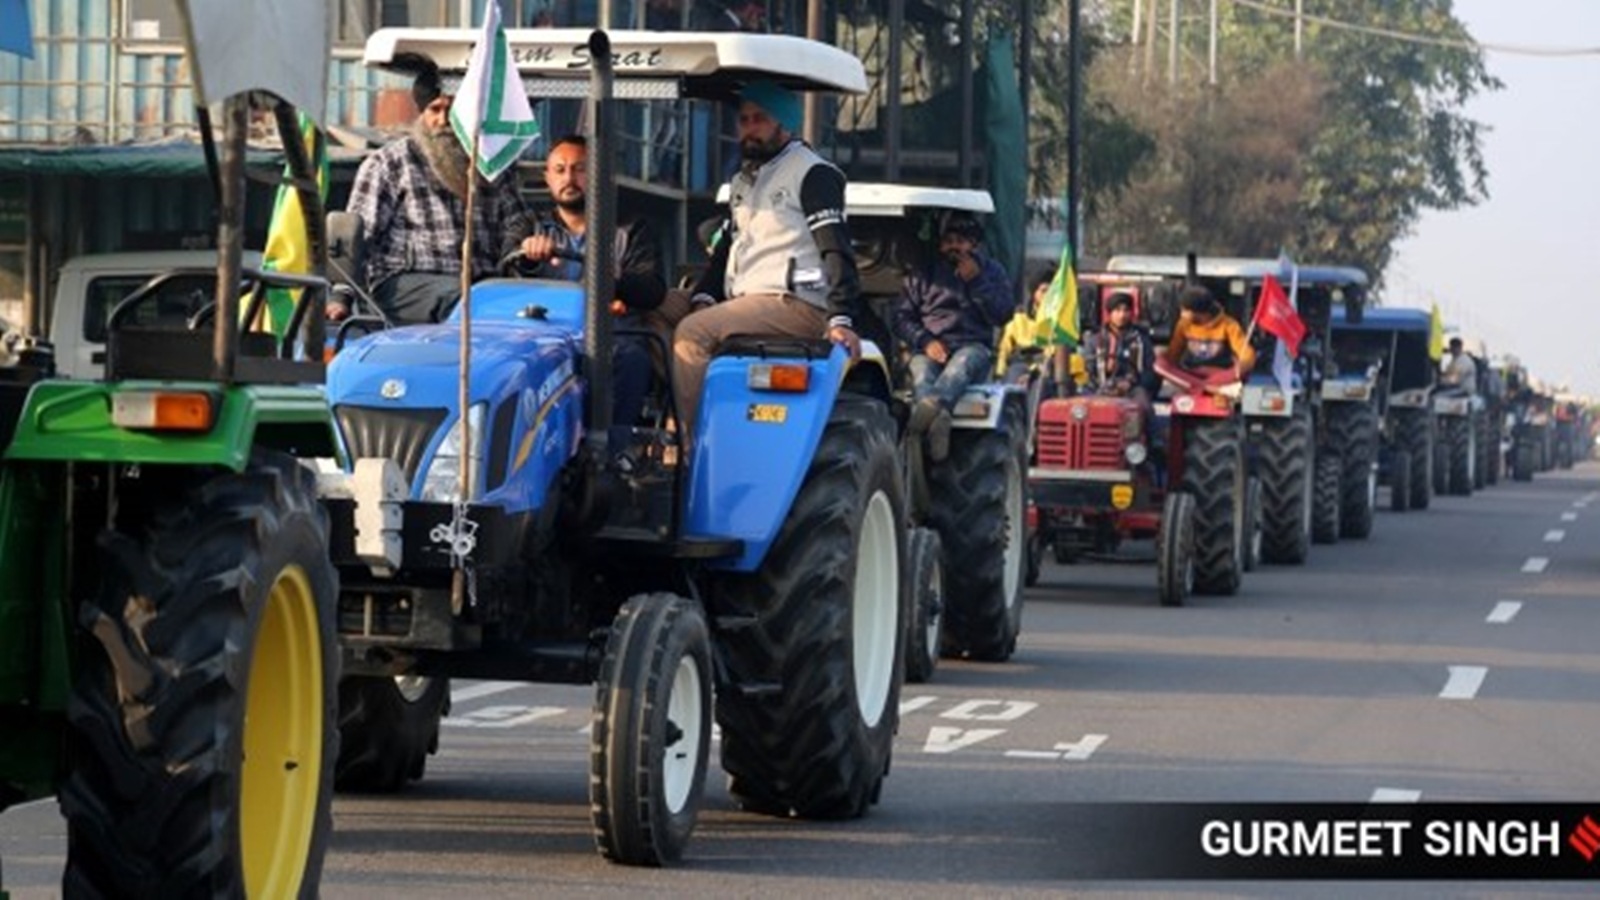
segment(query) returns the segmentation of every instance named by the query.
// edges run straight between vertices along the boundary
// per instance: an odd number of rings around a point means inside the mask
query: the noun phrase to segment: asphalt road
[[[1081,883],[1081,846],[1095,828],[1082,803],[1118,801],[1575,801],[1599,799],[1596,610],[1600,602],[1600,465],[1590,462],[1569,473],[1543,473],[1531,484],[1505,483],[1469,498],[1438,498],[1429,512],[1379,515],[1372,540],[1317,547],[1305,567],[1263,567],[1231,598],[1199,598],[1182,610],[1156,606],[1153,567],[1133,561],[1046,567],[1041,585],[1028,593],[1023,637],[1013,661],[1000,665],[943,663],[929,684],[907,686],[893,770],[879,807],[857,823],[779,821],[734,811],[715,769],[686,865],[670,871],[625,869],[602,862],[593,848],[585,802],[589,689],[458,682],[454,712],[425,781],[398,797],[340,797],[323,886],[324,897],[739,896],[812,893],[841,896],[1107,895],[1441,895],[1441,885]],[[57,895],[65,828],[51,800],[0,814],[4,884],[17,899]],[[1559,883],[1451,885],[1449,895],[1500,896],[1566,892]]]

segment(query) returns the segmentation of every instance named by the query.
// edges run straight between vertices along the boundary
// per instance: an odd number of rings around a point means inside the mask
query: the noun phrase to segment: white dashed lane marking
[[[1564,540],[1565,534],[1565,530],[1553,529],[1545,533],[1544,537],[1544,541],[1548,543],[1556,543]]]
[[[1521,570],[1524,573],[1531,573],[1535,574],[1544,572],[1549,563],[1549,559],[1545,557],[1530,557],[1524,564]]]
[[[1487,668],[1479,666],[1449,666],[1449,675],[1445,684],[1439,695],[1441,699],[1473,699],[1482,685],[1487,673]]]
[[[1416,790],[1381,787],[1373,791],[1370,802],[1375,803],[1415,803],[1421,798],[1421,792]]]
[[[1489,623],[1502,624],[1510,622],[1522,607],[1522,603],[1515,601],[1499,601],[1485,620]]]
[[[1578,517],[1577,512],[1563,512],[1560,517],[1563,522],[1572,522],[1577,521]]]

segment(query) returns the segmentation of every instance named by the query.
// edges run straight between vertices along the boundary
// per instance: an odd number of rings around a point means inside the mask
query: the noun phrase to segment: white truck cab
[[[213,300],[215,294],[217,257],[216,250],[177,250],[83,255],[64,263],[56,280],[50,335],[60,377],[91,380],[103,377],[107,320],[118,303],[162,273],[177,272],[157,289],[157,298],[142,306],[136,318],[139,323],[182,322]],[[243,265],[257,266],[261,254],[246,252]]]

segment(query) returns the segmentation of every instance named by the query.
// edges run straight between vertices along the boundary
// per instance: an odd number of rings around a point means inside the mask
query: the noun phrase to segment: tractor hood
[[[400,408],[439,407],[454,409],[457,403],[460,356],[459,326],[447,324],[406,327],[374,334],[351,345],[333,361],[328,371],[328,394],[333,405],[387,406]],[[524,386],[534,375],[578,354],[579,348],[575,334],[567,328],[532,322],[481,322],[473,323],[470,394],[472,402],[497,399],[509,389]]]

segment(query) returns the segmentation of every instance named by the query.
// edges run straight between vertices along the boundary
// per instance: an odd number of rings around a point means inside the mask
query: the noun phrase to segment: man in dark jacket
[[[1105,326],[1089,335],[1083,343],[1083,350],[1090,388],[1097,393],[1131,397],[1144,406],[1148,405],[1158,386],[1153,367],[1155,355],[1151,339],[1142,327],[1133,322],[1133,296],[1124,292],[1116,292],[1109,297],[1105,306]]]
[[[586,140],[580,136],[566,136],[554,142],[546,158],[545,178],[555,207],[536,218],[531,234],[520,245],[525,259],[535,266],[535,274],[545,277],[576,281],[582,278],[582,263],[568,255],[582,256],[586,239]],[[624,220],[616,231],[618,272],[615,287],[616,297],[593,300],[608,303],[618,329],[643,329],[642,313],[660,306],[667,290],[655,235],[644,220]],[[640,334],[618,334],[613,346],[613,426],[610,438],[613,449],[622,450],[630,443],[631,429],[642,414],[649,387],[652,366],[648,340]]]
[[[984,379],[994,366],[995,330],[1009,319],[1016,304],[1012,284],[1002,265],[978,251],[983,236],[980,224],[968,215],[954,215],[947,221],[941,233],[938,258],[923,270],[907,276],[895,314],[895,333],[913,353],[910,363],[914,396],[910,427],[915,434],[927,433],[929,454],[936,462],[947,457],[953,406],[969,384]]]

